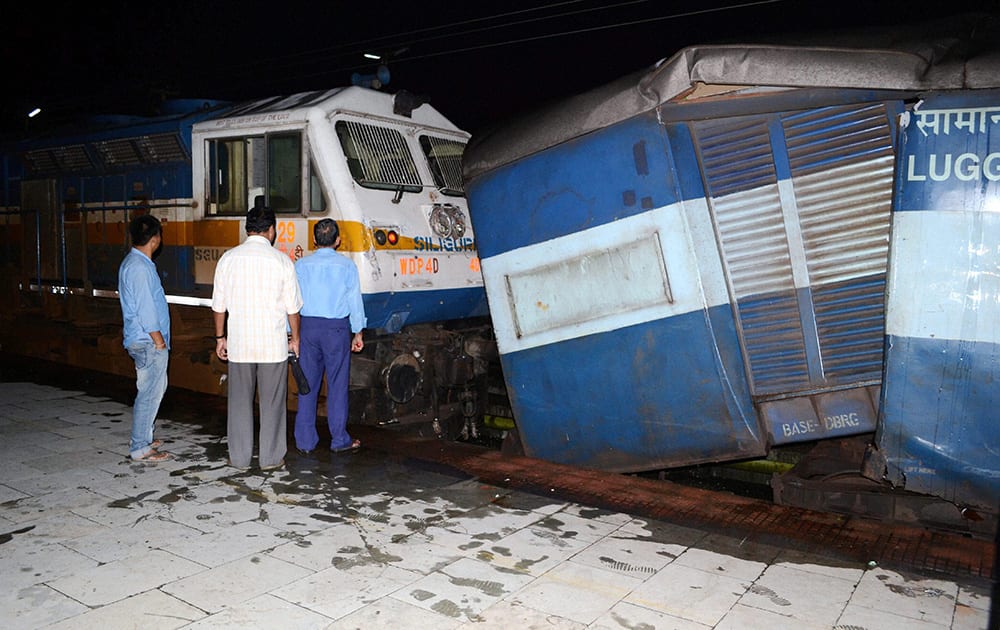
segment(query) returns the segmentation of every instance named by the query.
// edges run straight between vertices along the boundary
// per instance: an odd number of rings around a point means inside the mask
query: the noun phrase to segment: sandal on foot
[[[261,470],[266,472],[269,471],[273,471],[277,470],[281,468],[285,465],[284,458],[276,464],[269,466],[261,466]]]
[[[164,444],[161,439],[155,439],[150,443],[150,447],[153,449],[157,449]]]
[[[361,446],[361,441],[358,439],[354,439],[350,445],[342,448],[331,449],[332,452],[336,453],[340,453],[358,450]]]
[[[133,457],[134,461],[157,463],[171,459],[171,454],[167,452],[162,452],[152,449],[144,455],[139,457]]]

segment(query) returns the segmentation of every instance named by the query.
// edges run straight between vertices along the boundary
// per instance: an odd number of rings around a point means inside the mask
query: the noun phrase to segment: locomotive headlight
[[[431,211],[429,217],[429,222],[432,232],[436,235],[442,238],[459,238],[463,236],[466,230],[466,223],[465,218],[461,210],[457,207],[449,204],[443,205],[435,205]]]
[[[448,212],[447,207],[438,205],[434,207],[430,214],[429,221],[431,229],[436,235],[442,238],[451,238],[454,226],[454,219],[450,212]]]
[[[452,232],[454,238],[460,238],[464,235],[466,227],[464,217],[456,207],[453,212],[453,220],[454,220]]]

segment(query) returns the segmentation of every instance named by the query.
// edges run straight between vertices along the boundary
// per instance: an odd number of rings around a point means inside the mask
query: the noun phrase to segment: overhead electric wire
[[[576,11],[571,11],[553,14],[540,17],[508,22],[499,25],[479,27],[458,32],[450,32],[438,35],[411,40],[395,45],[408,47],[414,44],[446,38],[453,38],[486,31],[506,28],[554,19],[579,15],[592,12],[618,8],[625,6],[646,3],[650,0],[626,0],[613,4],[589,8]]]
[[[471,51],[548,39],[642,24],[731,10],[783,2],[786,0],[755,0],[729,6],[694,10],[673,14],[620,22],[598,26],[564,31],[483,44],[479,45],[454,48],[421,54],[394,57],[391,61],[402,62],[423,59]],[[369,67],[372,63],[357,63],[352,65],[288,77],[290,79],[304,79],[338,72],[351,71]],[[630,2],[621,2],[622,5],[643,2],[648,0],[634,0]],[[572,12],[567,15],[589,11],[597,9],[587,9],[586,11]],[[402,42],[396,46],[405,46],[407,42]],[[495,28],[501,28],[506,25],[502,25]]]
[[[579,34],[629,26],[703,14],[719,12],[726,10],[743,8],[760,5],[778,3],[786,0],[755,0],[755,1],[724,7],[695,10],[676,14],[636,20],[607,25],[579,29],[530,37],[520,38],[506,41],[454,49],[449,51],[442,51],[396,59],[397,61],[417,59],[501,46]]]
[[[461,30],[448,30],[442,34],[383,44],[373,43],[401,36],[411,36],[416,33],[439,31],[466,24],[492,21],[502,18],[545,10],[571,4],[578,4],[587,0],[571,0],[564,2],[558,2],[536,7],[475,18],[363,40],[269,58],[270,65],[288,66],[280,62],[308,56],[313,64],[329,59],[335,59],[350,56],[356,56],[386,48],[407,48],[415,44],[448,38],[452,39],[491,30],[497,30],[559,18],[563,18],[598,11],[620,8],[624,6],[647,3],[651,0],[627,0],[595,7],[587,7],[579,10],[550,14],[538,17]],[[236,71],[256,64],[244,63],[227,67],[231,71]],[[347,70],[366,66],[371,64],[358,62]]]
[[[562,2],[556,2],[541,6],[474,18],[466,19],[440,25],[414,29],[382,36],[340,44],[334,46],[322,48],[285,55],[278,58],[291,58],[323,53],[352,47],[352,52],[374,47],[376,42],[401,36],[408,36],[418,33],[440,30],[462,25],[487,21],[509,16],[540,11],[564,5],[578,4],[587,0],[567,0]],[[461,35],[466,33],[459,30],[458,34],[450,31],[447,35],[457,34]],[[632,0],[636,2],[645,2],[649,0]],[[397,47],[404,44],[397,44],[392,47]]]
[[[257,69],[263,64],[274,67],[276,61],[280,67],[282,61],[308,57],[310,66],[323,61],[324,53],[326,58],[340,58],[374,49],[374,42],[389,40],[396,36],[438,31],[458,26],[493,21],[508,17],[528,14],[582,3],[587,0],[566,0],[534,7],[461,20],[436,26],[431,26],[396,34],[365,39],[336,46],[309,50],[271,58],[266,60],[214,69],[213,76],[222,77],[250,69]],[[426,53],[392,57],[389,61],[398,63],[544,40],[713,13],[717,13],[782,2],[786,0],[753,0],[753,1],[638,19],[615,22],[597,26],[560,31],[469,46],[453,47]],[[626,6],[646,3],[650,0],[624,0],[612,4],[593,6],[483,27],[447,31],[444,35],[405,40],[383,45],[382,47],[405,48],[418,43],[447,37],[453,39],[487,30],[496,30],[601,11],[619,9]],[[372,62],[358,62],[311,72],[292,72],[281,77],[280,82],[299,81],[316,77],[371,68]],[[108,90],[87,100],[95,101],[112,97],[116,90]],[[63,103],[49,103],[47,109],[51,111],[64,109]],[[329,51],[346,49],[353,46],[357,48],[333,55]],[[78,106],[82,99],[77,95],[72,102]],[[224,86],[224,82],[216,80],[215,85]]]
[[[461,20],[454,22],[345,43],[334,46],[308,50],[267,58],[266,63],[272,67],[288,67],[292,64],[281,64],[282,60],[290,60],[297,66],[299,58],[308,57],[310,65],[320,63],[326,58],[339,58],[358,55],[372,47],[373,43],[399,36],[445,29],[461,25],[495,20],[506,17],[536,12],[573,4],[579,4],[588,0],[564,0],[539,6]],[[214,74],[218,77],[260,68],[262,61],[256,61],[237,63],[215,68]],[[357,70],[370,67],[371,62],[357,62],[352,64],[323,72],[283,77],[283,80],[294,80],[304,77],[320,76],[324,74]],[[93,102],[109,98],[117,91],[113,88],[109,88],[86,99]],[[63,109],[63,102],[49,102],[45,109],[50,112]],[[78,95],[72,99],[66,99],[65,104],[79,105],[82,99]],[[466,34],[462,31],[450,31],[444,36],[457,37]],[[342,50],[350,47],[357,47],[341,53],[330,55],[331,51]],[[391,46],[395,48],[410,45],[405,42]],[[635,2],[644,2],[649,0],[631,0]]]

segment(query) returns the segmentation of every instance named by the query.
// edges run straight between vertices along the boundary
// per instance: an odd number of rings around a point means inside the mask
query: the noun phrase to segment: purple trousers
[[[327,388],[327,420],[331,436],[330,449],[347,448],[353,440],[346,430],[348,414],[348,394],[350,370],[350,348],[352,336],[348,318],[336,319],[302,316],[300,327],[300,343],[299,362],[310,385],[310,394],[298,395],[298,409],[296,414],[294,434],[297,448],[304,450],[313,450],[317,446],[319,439],[316,422],[318,397],[325,373]]]

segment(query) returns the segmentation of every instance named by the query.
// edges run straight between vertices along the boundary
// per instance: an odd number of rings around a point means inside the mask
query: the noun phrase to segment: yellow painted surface
[[[178,247],[191,246],[206,248],[230,248],[240,244],[242,236],[240,220],[228,219],[206,219],[195,221],[164,221],[163,228],[165,245]],[[342,241],[339,251],[346,253],[372,250],[406,252],[415,250],[414,238],[400,235],[396,245],[376,243],[369,228],[357,221],[338,221]],[[89,221],[87,225],[87,243],[93,245],[101,244],[110,245],[120,244],[124,246],[128,241],[127,224],[122,221]],[[308,226],[308,252],[316,249],[312,230],[320,219],[278,218],[281,224],[305,222]],[[20,225],[14,234],[10,229],[0,232],[0,236],[12,241],[20,240]],[[302,234],[296,238],[292,235],[288,242],[302,242]],[[437,253],[427,251],[426,255]]]
[[[92,221],[87,223],[87,242],[92,245],[103,244],[119,244],[123,245],[128,242],[127,231],[127,225],[121,221]],[[173,246],[189,246],[194,244],[194,231],[195,223],[188,221],[167,221],[162,224],[164,245]]]
[[[193,222],[193,244],[198,246],[211,247],[234,247],[240,243],[240,235],[241,225],[240,221],[232,219],[207,219]]]
[[[369,250],[373,245],[377,246],[370,237],[370,232],[364,225],[359,222],[347,221],[339,221],[338,225],[341,235],[341,244],[340,251],[345,252],[360,252]],[[318,221],[310,221],[310,247],[314,249],[315,245],[311,235],[313,226]]]
[[[194,222],[188,221],[169,221],[163,224],[163,238],[166,245],[173,246],[185,246],[193,243],[194,227]]]

